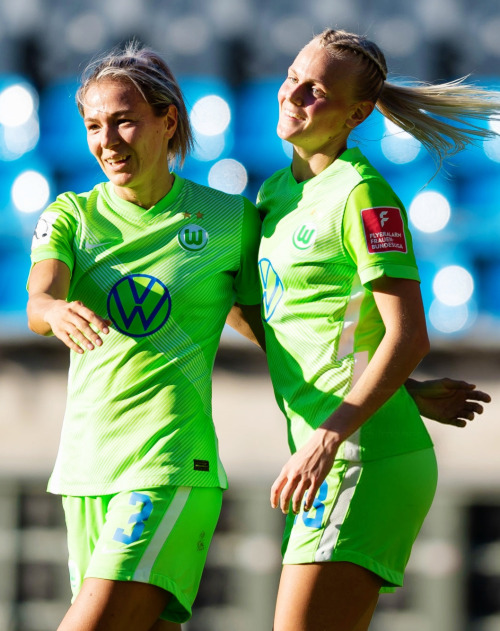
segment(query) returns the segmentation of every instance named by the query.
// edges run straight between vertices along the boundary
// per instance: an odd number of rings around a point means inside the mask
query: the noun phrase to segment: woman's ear
[[[173,137],[177,128],[178,120],[178,114],[177,109],[175,105],[171,104],[168,109],[165,115],[165,130],[167,138],[170,139]]]
[[[352,109],[349,117],[347,118],[345,123],[348,128],[353,129],[361,123],[370,115],[376,105],[370,101],[363,101],[355,104]]]

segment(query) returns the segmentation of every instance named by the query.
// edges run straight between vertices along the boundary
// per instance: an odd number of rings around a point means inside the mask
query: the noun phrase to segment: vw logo
[[[152,276],[144,274],[132,274],[124,277],[115,283],[108,295],[107,305],[109,316],[116,328],[121,332],[131,337],[142,337],[150,335],[159,330],[168,320],[171,310],[171,296],[166,286],[158,279]]]
[[[283,284],[277,273],[274,269],[271,262],[267,259],[264,258],[259,261],[259,268],[263,293],[262,302],[264,314],[264,318],[266,322],[270,320],[283,296],[284,292]]]

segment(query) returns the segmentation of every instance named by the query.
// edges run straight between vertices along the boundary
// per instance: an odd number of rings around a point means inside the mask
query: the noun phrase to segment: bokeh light
[[[495,162],[500,162],[500,135],[498,136],[495,138],[483,141],[483,148],[485,153],[488,158]],[[500,134],[500,124],[500,120],[496,119],[490,119],[489,124],[490,129],[499,134]]]
[[[226,143],[223,134],[213,135],[206,135],[195,132],[194,136],[195,140],[195,146],[192,153],[193,158],[200,161],[211,161],[216,159],[221,155],[225,148]]]
[[[462,304],[454,306],[448,305],[436,299],[431,304],[428,315],[430,323],[438,331],[445,334],[451,334],[460,332],[472,324],[475,318],[475,314],[470,309],[468,304]]]
[[[208,178],[209,185],[214,188],[232,194],[241,194],[247,186],[248,180],[248,175],[244,166],[239,162],[233,159],[224,159],[215,163],[210,170]]]
[[[184,55],[193,56],[201,53],[206,50],[209,46],[212,34],[206,20],[203,16],[196,13],[185,13],[187,14],[172,19],[168,21],[166,32],[164,25],[160,23],[164,39],[168,42],[169,47],[176,52]]]
[[[100,13],[96,12],[86,12],[77,15],[69,21],[66,27],[65,37],[68,44],[74,50],[84,54],[90,54],[94,51],[103,47],[106,39],[106,26]]]
[[[45,176],[38,172],[33,170],[27,170],[20,174],[15,180],[13,184],[11,193],[13,202],[18,211],[25,213],[31,213],[40,211],[47,205],[50,194],[50,186],[48,181]]]
[[[0,123],[6,127],[18,127],[28,122],[35,112],[35,103],[34,94],[28,87],[21,84],[17,84],[5,88],[0,94]]]
[[[422,144],[412,136],[387,119],[383,119],[387,133],[382,139],[381,144],[381,148],[384,155],[388,160],[396,164],[405,164],[411,162],[416,159],[420,152]]]
[[[457,265],[449,265],[439,270],[434,279],[433,284],[433,290],[434,294],[439,301],[445,305],[454,307],[465,304],[472,296],[474,289],[474,281],[472,276],[468,270],[461,266]]]
[[[200,133],[207,136],[214,136],[225,132],[231,120],[231,111],[227,101],[217,95],[208,95],[198,100],[194,105],[190,113],[191,122],[195,130]]]
[[[411,204],[409,210],[410,219],[413,225],[419,230],[426,233],[432,233],[444,229],[448,223],[451,216],[451,208],[448,199],[441,193],[434,191],[425,191],[416,195]]]
[[[402,56],[409,55],[416,52],[421,34],[415,23],[408,17],[400,15],[385,18],[378,26],[378,30],[379,36],[384,43],[384,49],[387,54]]]
[[[25,153],[35,148],[39,140],[40,133],[38,115],[38,96],[32,85],[21,83],[17,83],[7,87],[0,92],[0,159],[7,161],[12,161],[17,159]]]

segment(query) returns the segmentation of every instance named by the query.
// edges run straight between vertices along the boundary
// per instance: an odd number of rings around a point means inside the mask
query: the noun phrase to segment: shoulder
[[[259,198],[264,195],[269,191],[273,190],[277,186],[282,186],[288,181],[291,167],[289,166],[275,172],[275,173],[265,180],[261,186],[259,192]]]
[[[58,195],[55,200],[46,210],[58,210],[63,212],[65,211],[72,214],[80,214],[80,212],[84,212],[91,206],[96,206],[98,200],[106,198],[106,195],[104,183],[98,185],[89,191],[77,193],[73,191],[67,191]]]
[[[345,179],[349,181],[349,188],[347,200],[351,202],[357,200],[362,203],[377,203],[398,205],[402,207],[401,203],[393,189],[386,179],[379,172],[364,156],[359,149],[351,149],[346,152],[345,166],[344,171],[351,176]]]
[[[185,198],[190,204],[194,204],[217,210],[222,213],[238,213],[251,212],[256,207],[252,202],[242,195],[229,193],[185,179],[184,184],[183,191]]]
[[[274,201],[278,199],[282,200],[294,194],[291,184],[293,184],[293,180],[291,177],[291,167],[289,166],[276,172],[264,181],[259,190],[257,196],[257,205],[261,218],[265,218],[269,212],[269,206],[273,205]]]

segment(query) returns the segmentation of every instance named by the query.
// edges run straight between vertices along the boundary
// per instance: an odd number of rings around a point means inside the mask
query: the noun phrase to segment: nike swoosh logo
[[[93,243],[86,242],[84,245],[84,248],[89,250],[92,249],[105,246],[106,245],[108,245],[112,242]]]

